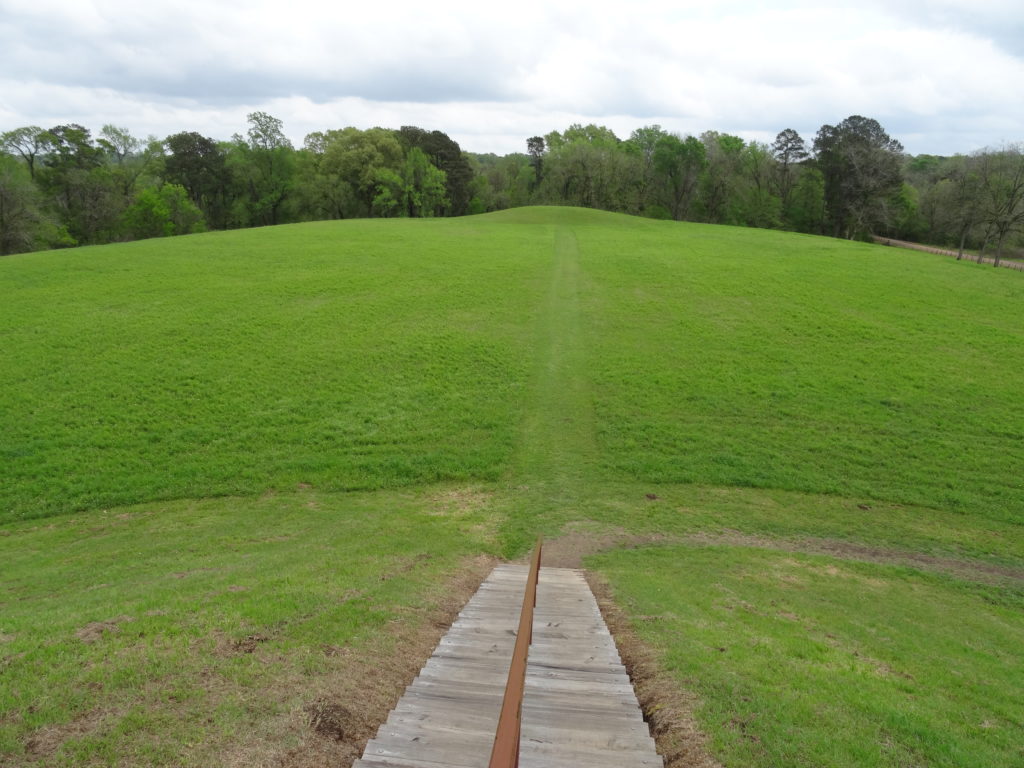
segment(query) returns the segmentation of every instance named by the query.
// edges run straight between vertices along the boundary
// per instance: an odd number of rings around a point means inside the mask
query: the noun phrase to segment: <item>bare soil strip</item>
[[[569,524],[563,530],[562,535],[545,541],[542,550],[542,567],[582,568],[582,561],[587,556],[611,549],[633,548],[674,541],[671,537],[660,534],[638,535],[628,533],[621,529],[606,529],[599,531],[589,531],[577,525]]]
[[[708,751],[706,736],[697,724],[693,714],[698,702],[697,696],[681,688],[659,664],[654,653],[635,634],[627,617],[615,602],[611,588],[601,576],[588,571],[585,575],[617,647],[621,659],[628,673],[645,719],[649,726],[659,754],[664,758],[666,768],[721,768],[721,764]]]
[[[873,236],[873,240],[878,244],[887,245],[957,258],[959,255],[957,251],[939,248],[931,246],[877,236]],[[1008,268],[1024,272],[1024,262],[1003,258],[997,266],[994,258],[986,257],[979,257],[964,253],[962,260]]]
[[[925,554],[911,551],[874,547],[844,540],[820,538],[777,539],[731,531],[717,534],[703,533],[689,535],[682,541],[710,546],[722,545],[755,548],[797,553],[825,555],[840,559],[891,565],[908,566],[922,570],[944,573],[966,580],[992,584],[1005,584],[1009,582],[1024,582],[1024,569],[975,560]]]
[[[838,539],[804,537],[796,539],[776,538],[733,531],[716,533],[702,532],[680,537],[663,534],[631,534],[621,529],[608,528],[588,530],[578,525],[568,525],[559,537],[545,541],[542,565],[549,567],[581,568],[584,557],[614,548],[633,548],[663,544],[668,545],[684,543],[705,546],[735,546],[797,553],[825,555],[839,559],[882,564],[907,566],[923,570],[948,574],[965,580],[998,585],[1024,581],[1024,568],[1003,565],[976,560],[879,547]]]

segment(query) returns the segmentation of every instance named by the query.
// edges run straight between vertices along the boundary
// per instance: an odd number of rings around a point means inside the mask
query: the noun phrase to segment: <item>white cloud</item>
[[[876,118],[912,152],[954,152],[1020,137],[1024,108],[1016,97],[1024,72],[1024,57],[1012,45],[1024,12],[1009,0],[841,3],[793,1],[709,3],[694,7],[664,1],[627,4],[525,2],[499,8],[479,2],[358,4],[281,3],[181,0],[172,4],[130,3],[120,0],[0,0],[0,128],[73,121],[95,128],[111,121],[141,134],[196,130],[222,139],[245,129],[245,114],[258,108],[279,116],[296,142],[308,131],[332,127],[413,124],[444,130],[472,151],[521,151],[528,136],[563,128],[572,121],[605,123],[624,136],[635,127],[656,122],[671,130],[698,133],[709,128],[762,139],[790,126],[811,137],[818,127],[858,113]]]

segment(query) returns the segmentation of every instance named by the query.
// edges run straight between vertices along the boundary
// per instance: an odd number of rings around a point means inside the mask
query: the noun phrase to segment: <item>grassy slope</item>
[[[1019,324],[1022,281],[899,253],[883,248],[766,232],[707,228],[696,230],[674,249],[665,240],[665,230],[580,237],[593,285],[590,306],[596,415],[606,465],[645,481],[769,487],[868,497],[982,514],[995,519],[1020,521],[1023,496],[1018,474],[1024,426],[1017,400],[1024,362],[1024,331]]]
[[[726,765],[747,766],[1015,766],[1021,761],[1021,708],[1019,696],[1024,680],[1018,652],[1024,637],[1021,620],[1024,599],[1002,602],[999,591],[975,587],[958,580],[902,567],[858,563],[825,557],[724,546],[687,546],[599,556],[595,564],[611,576],[631,612],[643,617],[638,629],[644,638],[663,651],[666,666],[703,699],[702,719],[712,725],[714,745]]]
[[[346,686],[352,649],[368,655],[372,663],[394,652],[396,622],[412,633],[445,598],[439,588],[464,559],[485,548],[492,523],[482,505],[453,504],[443,492],[325,494],[305,489],[256,499],[217,499],[144,504],[121,510],[55,518],[47,526],[9,525],[0,539],[3,567],[0,645],[0,765],[228,765],[255,762],[245,754],[270,747],[279,754],[302,744],[293,724],[317,697],[335,698]],[[373,686],[373,678],[365,676],[347,687]]]
[[[211,694],[200,670],[231,677],[238,662],[201,638],[266,634],[283,676],[317,678],[314,649],[325,640],[360,647],[378,626],[424,600],[457,557],[493,547],[516,553],[539,529],[553,534],[566,523],[660,533],[677,541],[664,549],[603,555],[597,560],[635,615],[659,617],[639,625],[685,684],[705,700],[702,721],[726,765],[898,765],[910,760],[949,766],[984,740],[992,766],[1020,757],[1008,735],[1022,719],[1009,697],[1021,682],[990,671],[1024,641],[1020,582],[947,576],[826,557],[751,550],[746,540],[706,547],[686,537],[736,531],[794,549],[825,541],[1015,567],[1024,565],[1021,389],[1024,358],[1021,276],[903,251],[776,233],[644,221],[588,211],[529,209],[461,220],[324,223],[20,257],[1,261],[0,435],[3,585],[0,657],[10,680],[0,713],[0,752],[31,762],[18,743],[47,723],[74,722],[102,702],[111,714],[94,736],[68,739],[67,760],[117,763],[116,744],[134,743],[140,763],[166,764],[182,742],[220,744],[261,719],[244,692]],[[359,575],[307,554],[328,541],[340,557],[370,563],[412,558],[408,583],[334,615],[325,593],[367,590]],[[436,517],[436,491],[332,495],[330,491],[438,482],[487,484],[486,504],[455,521]],[[148,640],[123,630],[103,636],[122,656],[77,641],[74,628],[125,614]],[[278,495],[133,508],[110,536],[103,506],[263,491]],[[823,684],[839,667],[864,676],[852,652],[881,662],[868,686]],[[872,634],[848,619],[864,609],[863,579],[877,581],[886,599],[871,605]],[[159,751],[145,717],[170,719],[191,712]],[[140,699],[139,682],[183,691],[187,706]],[[268,542],[271,569],[246,566],[264,553],[225,545],[233,537]],[[987,698],[949,678],[941,667],[957,668],[992,687]],[[966,615],[986,647],[953,642]],[[49,528],[20,519],[92,509]],[[89,701],[52,693],[88,684],[97,692]],[[172,593],[179,595],[166,617],[142,617]],[[223,590],[243,577],[264,601]],[[312,492],[331,514],[306,512],[299,502]],[[108,680],[85,679],[97,653]],[[851,737],[827,752],[837,722]],[[709,647],[755,646],[741,658]],[[167,581],[174,572],[208,572],[213,576]],[[806,576],[831,567],[847,580]],[[199,765],[217,750],[187,753]],[[225,717],[201,723],[212,706]]]
[[[318,224],[17,257],[0,264],[4,364],[0,370],[0,418],[5,481],[0,492],[0,521],[158,499],[253,493],[303,482],[325,489],[370,488],[454,478],[495,479],[507,465],[521,411],[529,317],[548,267],[542,256],[530,256],[536,241],[528,232],[494,239],[486,227],[425,228],[414,222],[354,222],[344,226]]]

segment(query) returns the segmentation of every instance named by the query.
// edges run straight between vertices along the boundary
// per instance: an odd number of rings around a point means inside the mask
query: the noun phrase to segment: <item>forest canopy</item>
[[[656,125],[640,127],[623,140],[605,126],[579,124],[524,139],[525,153],[502,155],[468,153],[444,132],[416,127],[324,130],[307,135],[301,147],[292,146],[281,120],[261,111],[249,114],[247,131],[222,142],[193,131],[142,140],[120,126],[104,125],[97,135],[82,125],[24,126],[0,134],[0,255],[51,248],[323,219],[458,216],[532,204],[576,205],[656,218],[769,228],[861,239],[874,235],[995,253],[996,258],[1020,253],[1024,214],[1024,154],[1019,143],[950,157],[912,156],[873,119],[854,115],[834,125],[823,125],[810,141],[787,127],[770,145],[711,130],[698,136],[674,134]]]

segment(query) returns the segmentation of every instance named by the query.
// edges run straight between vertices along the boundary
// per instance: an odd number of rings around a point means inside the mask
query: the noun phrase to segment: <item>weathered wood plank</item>
[[[541,568],[524,697],[520,768],[655,768],[663,765],[641,715],[629,679],[587,584],[578,570]],[[505,686],[527,571],[526,566],[504,565],[496,568],[461,612],[422,670],[356,763],[354,768],[486,768]]]

